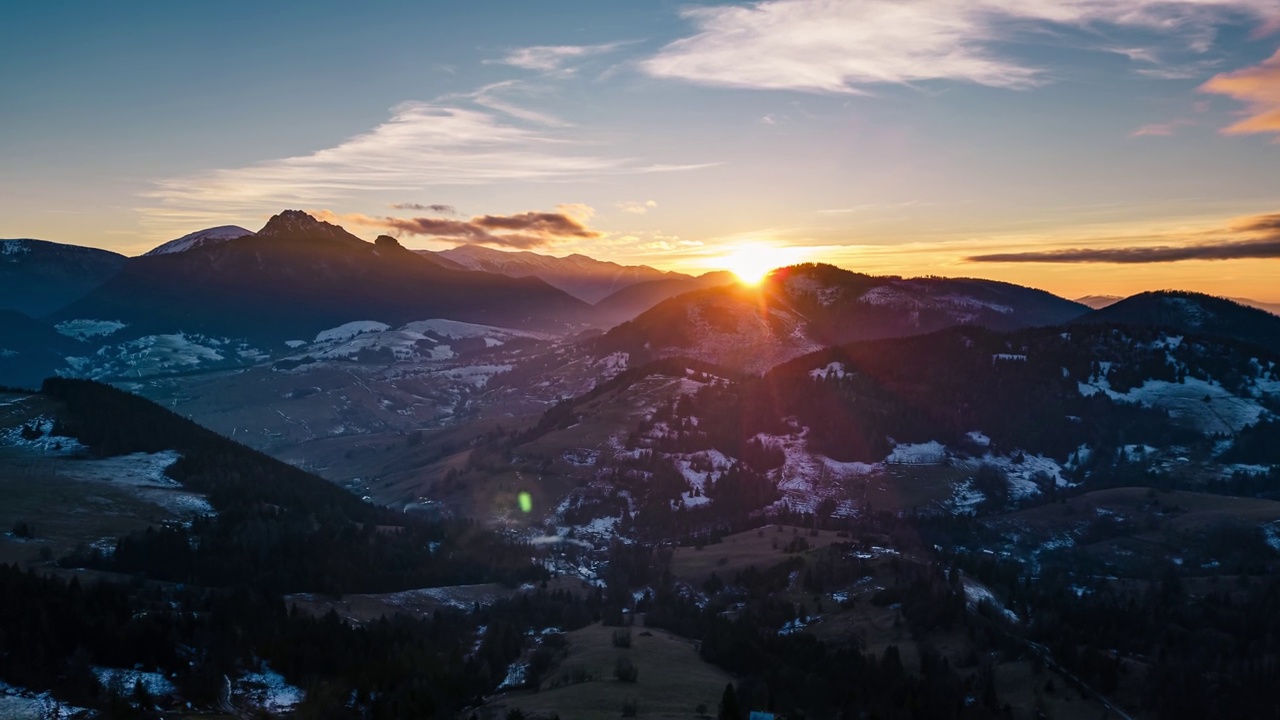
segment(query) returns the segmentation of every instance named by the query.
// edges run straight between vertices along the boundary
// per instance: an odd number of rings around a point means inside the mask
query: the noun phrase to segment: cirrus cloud
[[[555,71],[563,69],[568,62],[610,52],[618,48],[623,43],[609,43],[596,45],[531,46],[512,50],[500,60],[486,62],[504,64],[528,70],[546,71]]]
[[[158,180],[143,196],[154,203],[139,209],[145,222],[167,232],[203,225],[223,224],[250,216],[271,214],[284,207],[330,205],[366,192],[416,192],[426,187],[528,182],[568,182],[600,177],[700,169],[708,164],[671,165],[643,164],[638,159],[583,152],[584,140],[577,136],[505,112],[436,103],[408,102],[394,107],[390,119],[369,131],[306,155],[268,160],[244,167],[226,168]]]
[[[1237,19],[1266,20],[1276,9],[1273,0],[1133,0],[1125,3],[1096,0],[1056,0],[1052,3],[1009,0],[772,0],[747,4],[688,8],[681,13],[697,27],[697,33],[669,44],[640,66],[651,75],[720,86],[832,93],[864,93],[867,86],[937,80],[957,80],[998,87],[1025,88],[1047,81],[1040,69],[996,51],[1001,42],[1027,38],[1027,31],[1067,27],[1095,31],[1112,28],[1145,30],[1194,53],[1208,51],[1219,23]],[[1129,54],[1144,63],[1159,63],[1159,53],[1140,47]]]
[[[395,203],[388,206],[392,209],[405,210],[429,211],[435,213],[453,215],[458,214],[455,206],[444,204],[399,203]]]
[[[644,214],[657,207],[657,202],[653,200],[645,201],[626,201],[617,203],[617,207],[624,212],[632,214]]]

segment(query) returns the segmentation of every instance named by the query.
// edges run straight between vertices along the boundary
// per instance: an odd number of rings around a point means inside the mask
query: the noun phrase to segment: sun
[[[759,245],[739,247],[723,259],[725,267],[735,274],[740,282],[749,286],[757,285],[779,264],[775,248]]]

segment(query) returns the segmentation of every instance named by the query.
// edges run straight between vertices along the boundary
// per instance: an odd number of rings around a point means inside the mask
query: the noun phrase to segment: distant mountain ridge
[[[0,309],[9,309],[34,317],[43,316],[87,294],[116,274],[128,260],[125,256],[104,250],[32,239],[0,239]]]
[[[638,283],[624,288],[601,300],[595,304],[596,320],[602,327],[612,327],[620,323],[634,318],[665,300],[689,292],[710,288],[738,284],[736,277],[730,271],[712,271],[696,277],[667,278]]]
[[[1076,299],[1077,302],[1087,305],[1097,311],[1126,299],[1122,296],[1110,295],[1088,295]],[[1248,298],[1236,297],[1227,297],[1227,299],[1239,304],[1259,309],[1280,316],[1280,303],[1268,303]]]
[[[758,372],[808,352],[853,341],[921,334],[957,325],[978,325],[998,331],[1064,323],[1086,314],[1089,308],[1046,292],[1000,282],[973,279],[873,277],[822,264],[807,264],[776,270],[757,288],[734,285],[691,292],[664,301],[633,320],[613,329],[599,340],[599,352],[631,352],[645,357],[684,354],[721,365]]]
[[[662,271],[644,265],[626,266],[612,262],[602,261],[579,254],[557,257],[526,251],[502,251],[475,245],[465,245],[429,254],[447,259],[467,269],[498,273],[514,277],[536,277],[586,302],[594,304],[627,287],[644,282],[667,279],[686,279],[690,276],[679,273]],[[426,255],[430,251],[418,251]]]
[[[1103,295],[1087,295],[1075,299],[1075,301],[1096,310],[1109,306],[1124,299],[1124,296],[1110,295],[1101,294]]]

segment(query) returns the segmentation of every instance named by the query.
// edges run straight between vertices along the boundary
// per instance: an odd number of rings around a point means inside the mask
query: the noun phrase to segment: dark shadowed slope
[[[15,387],[37,387],[43,378],[65,365],[64,356],[84,350],[84,344],[77,340],[61,335],[47,323],[10,310],[0,310],[0,385]]]
[[[1197,293],[1177,291],[1158,291],[1136,295],[1080,318],[1078,322],[1099,323],[1115,323],[1163,327],[1177,332],[1230,338],[1258,345],[1271,350],[1280,350],[1280,317],[1260,309],[1246,306],[1230,300]]]
[[[35,317],[42,316],[86,295],[116,274],[128,260],[124,255],[97,249],[30,239],[0,240],[0,308],[14,310]]]

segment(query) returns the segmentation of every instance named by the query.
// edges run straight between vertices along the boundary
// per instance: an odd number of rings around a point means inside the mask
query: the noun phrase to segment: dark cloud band
[[[1086,248],[1036,252],[998,253],[967,257],[966,262],[993,263],[1091,263],[1136,264],[1159,263],[1198,260],[1271,259],[1280,258],[1280,237],[1260,240],[1184,246],[1137,247],[1092,249]]]
[[[445,204],[398,203],[389,205],[390,209],[403,210],[426,211],[441,214],[452,215],[456,215],[457,211],[454,206]]]
[[[484,215],[465,220],[437,217],[400,218],[392,217],[372,217],[361,215],[332,216],[341,220],[398,234],[406,234],[465,243],[524,249],[547,246],[561,240],[600,237],[601,233],[587,227],[579,220],[565,213],[553,212],[526,212],[510,215]]]
[[[1200,232],[1190,235],[1167,234],[1162,237],[1166,244],[1155,246],[1102,247],[986,254],[967,257],[965,262],[984,263],[1052,263],[1147,264],[1202,260],[1273,259],[1280,258],[1280,212],[1238,218],[1225,227],[1208,232]],[[1216,236],[1219,240],[1212,242],[1203,242],[1207,238]],[[1186,242],[1177,244],[1178,239]]]

